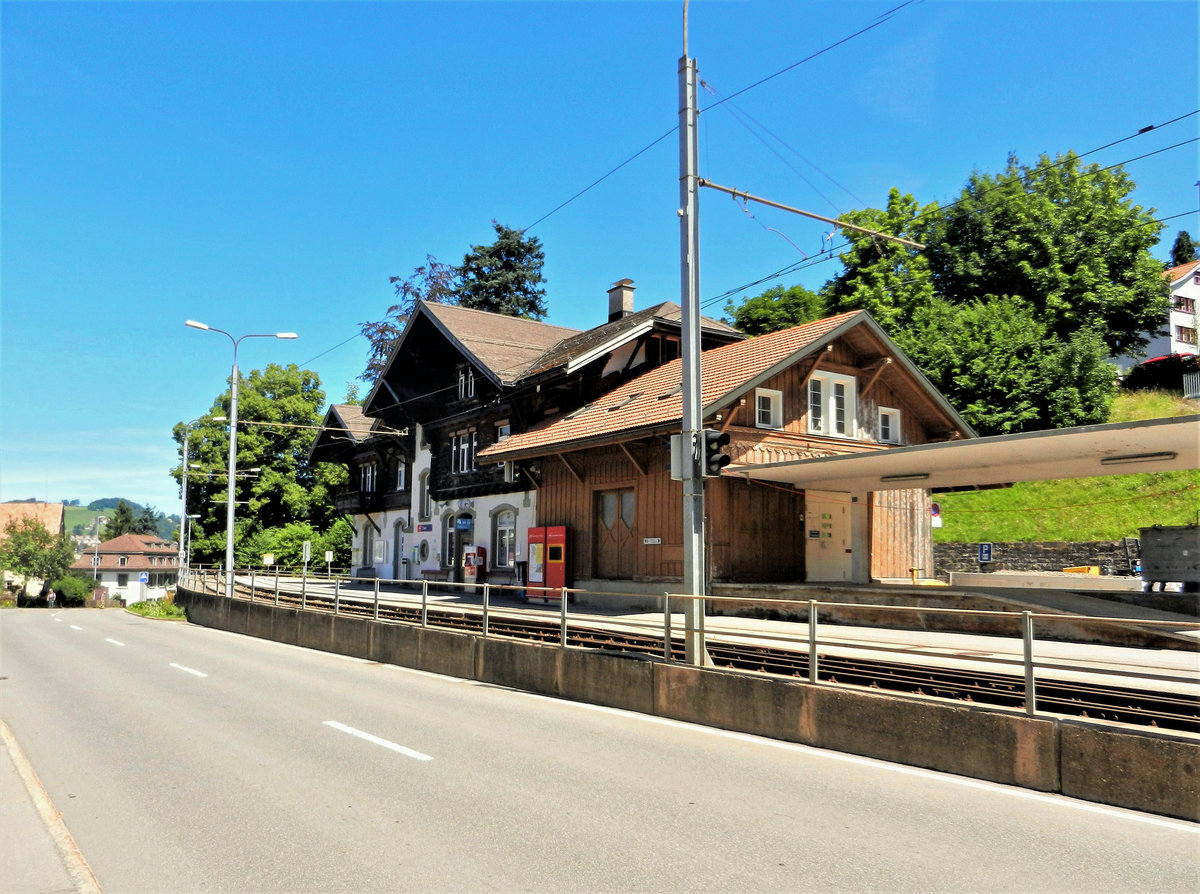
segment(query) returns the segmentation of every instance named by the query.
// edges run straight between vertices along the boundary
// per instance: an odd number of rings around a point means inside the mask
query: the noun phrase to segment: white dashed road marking
[[[385,748],[415,759],[425,761],[434,760],[430,756],[398,744],[334,721],[325,721],[324,725],[349,734]]]
[[[184,666],[175,663],[171,663],[170,666],[183,672],[191,674],[198,677],[205,678],[208,676],[206,673]]]

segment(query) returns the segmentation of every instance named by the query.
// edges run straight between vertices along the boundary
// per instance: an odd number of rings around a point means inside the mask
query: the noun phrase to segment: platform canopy
[[[1019,481],[1067,479],[1131,473],[1200,469],[1200,415],[1180,417],[1042,431],[879,450],[863,453],[757,465],[729,466],[725,474],[792,485],[798,488],[852,493],[915,488],[957,488],[1002,485]]]

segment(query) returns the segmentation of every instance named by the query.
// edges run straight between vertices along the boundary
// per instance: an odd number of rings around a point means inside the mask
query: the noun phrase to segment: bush
[[[165,599],[138,602],[128,606],[128,610],[144,617],[153,618],[186,619],[186,613],[183,608]]]
[[[51,589],[56,593],[56,605],[60,607],[80,607],[84,605],[93,588],[91,579],[86,582],[75,576],[69,575],[52,582]]]

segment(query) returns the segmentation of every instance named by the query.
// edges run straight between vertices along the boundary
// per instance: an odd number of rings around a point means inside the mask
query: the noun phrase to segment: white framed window
[[[777,390],[758,388],[755,393],[755,423],[757,428],[781,429],[783,424],[782,401],[782,392]]]
[[[837,437],[853,437],[856,432],[856,381],[853,377],[829,373],[821,373],[812,375],[809,381],[808,392],[808,429],[810,433],[829,435]]]
[[[422,520],[429,520],[432,516],[432,502],[429,484],[429,470],[425,470],[420,473],[419,480],[418,518]]]
[[[458,392],[459,399],[463,399],[470,398],[475,396],[475,380],[474,373],[472,368],[467,367],[459,369]]]
[[[407,488],[407,463],[402,459],[397,461],[396,468],[395,491],[400,492],[404,492]]]
[[[374,462],[365,463],[360,466],[360,491],[364,493],[371,493],[375,491],[376,475],[376,466]]]
[[[496,424],[496,441],[498,442],[507,439],[511,434],[511,427],[509,422],[506,420]]]
[[[878,440],[882,443],[888,443],[897,444],[901,443],[900,412],[894,408],[878,407]]]
[[[457,474],[475,471],[475,456],[477,444],[477,432],[471,429],[470,431],[457,433],[451,437],[451,471]]]
[[[514,510],[506,509],[497,513],[494,518],[494,537],[492,565],[497,568],[512,568],[515,557],[516,535],[516,514]]]

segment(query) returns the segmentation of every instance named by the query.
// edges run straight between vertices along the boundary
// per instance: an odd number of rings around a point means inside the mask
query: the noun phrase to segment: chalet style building
[[[857,563],[874,578],[907,576],[912,568],[932,569],[931,506],[928,490],[900,490],[858,495],[798,490],[788,485],[739,478],[737,468],[974,437],[974,432],[866,312],[858,311],[703,351],[701,365],[704,426],[729,433],[732,464],[706,484],[707,575],[711,581],[849,581]],[[537,468],[537,524],[567,527],[575,587],[628,590],[683,578],[682,483],[671,479],[667,465],[669,436],[680,431],[682,414],[681,362],[672,360],[482,448],[477,460],[519,469]],[[866,517],[870,557],[852,557],[851,519]]]
[[[332,406],[312,447],[311,458],[347,465],[349,485],[335,499],[354,524],[353,562],[356,575],[389,579],[446,579],[462,581],[481,571],[493,582],[512,582],[525,559],[529,528],[538,525],[544,463],[541,458],[515,463],[483,462],[479,455],[518,434],[587,405],[647,371],[680,357],[681,313],[677,304],[664,303],[635,312],[632,280],[621,280],[608,291],[608,322],[585,331],[447,305],[418,302],[363,406]],[[745,336],[722,322],[704,318],[701,328],[702,347],[713,348],[741,341]]]

